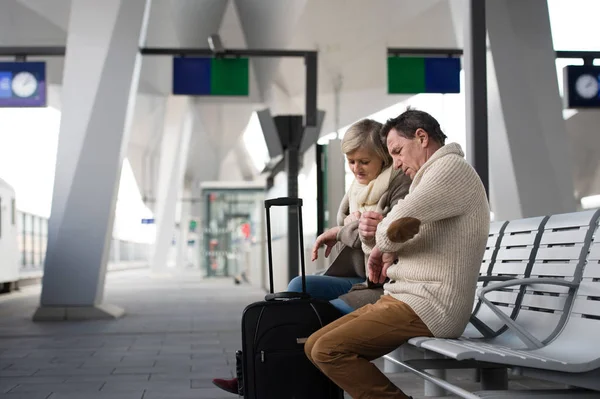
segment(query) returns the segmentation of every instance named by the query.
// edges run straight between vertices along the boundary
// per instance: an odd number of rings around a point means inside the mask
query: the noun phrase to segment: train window
[[[0,239],[2,236],[2,199],[0,196]]]
[[[12,198],[11,205],[11,209],[12,213],[11,216],[12,220],[12,224],[13,226],[16,225],[16,202],[14,198]]]

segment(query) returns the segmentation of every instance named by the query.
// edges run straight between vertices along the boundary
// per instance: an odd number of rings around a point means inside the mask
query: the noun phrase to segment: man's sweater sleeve
[[[463,159],[456,156],[447,156],[433,162],[422,176],[420,181],[407,196],[396,205],[377,227],[376,239],[377,247],[383,252],[398,252],[404,244],[390,241],[388,234],[388,229],[392,222],[400,220],[411,220],[418,219],[421,225],[457,216],[465,213],[469,208],[475,197],[471,194],[474,188],[481,184],[480,180],[475,171]]]

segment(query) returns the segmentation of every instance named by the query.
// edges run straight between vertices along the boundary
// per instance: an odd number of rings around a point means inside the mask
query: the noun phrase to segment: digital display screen
[[[173,95],[180,95],[203,96],[249,96],[249,58],[213,58],[191,57],[173,57]]]
[[[47,94],[46,75],[46,66],[45,62],[0,62],[0,107],[45,107]]]
[[[600,66],[588,65],[580,66],[570,65],[565,67],[563,71],[564,75],[564,100],[566,108],[600,108]]]

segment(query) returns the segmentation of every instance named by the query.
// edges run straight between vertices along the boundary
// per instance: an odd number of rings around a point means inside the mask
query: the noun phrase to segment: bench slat
[[[576,261],[572,261],[569,263],[562,264],[552,263],[534,263],[531,273],[531,277],[544,276],[571,277],[567,280],[571,280],[574,275],[577,265]]]
[[[564,247],[560,246],[554,247],[540,247],[536,255],[536,260],[578,260],[583,246],[583,244],[578,244],[572,247]]]
[[[566,300],[566,296],[559,296],[537,295],[527,294],[523,296],[522,306],[525,306],[539,308],[553,310],[563,310],[565,305]]]
[[[528,234],[524,234],[506,235],[503,236],[500,243],[501,247],[518,246],[531,246],[534,244],[537,233],[537,231]]]
[[[513,248],[507,248],[501,247],[498,252],[496,259],[499,260],[514,260],[516,261],[521,260],[528,261],[532,251],[533,247]]]
[[[541,239],[540,244],[544,245],[549,244],[559,244],[580,243],[584,243],[586,235],[588,230],[587,226],[577,229],[579,230],[553,231],[545,231]]]

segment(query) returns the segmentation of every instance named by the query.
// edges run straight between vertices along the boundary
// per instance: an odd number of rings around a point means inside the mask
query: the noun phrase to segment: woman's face
[[[347,162],[357,181],[362,184],[367,184],[376,178],[382,170],[383,162],[375,153],[362,147],[360,147],[352,152],[346,154]]]

